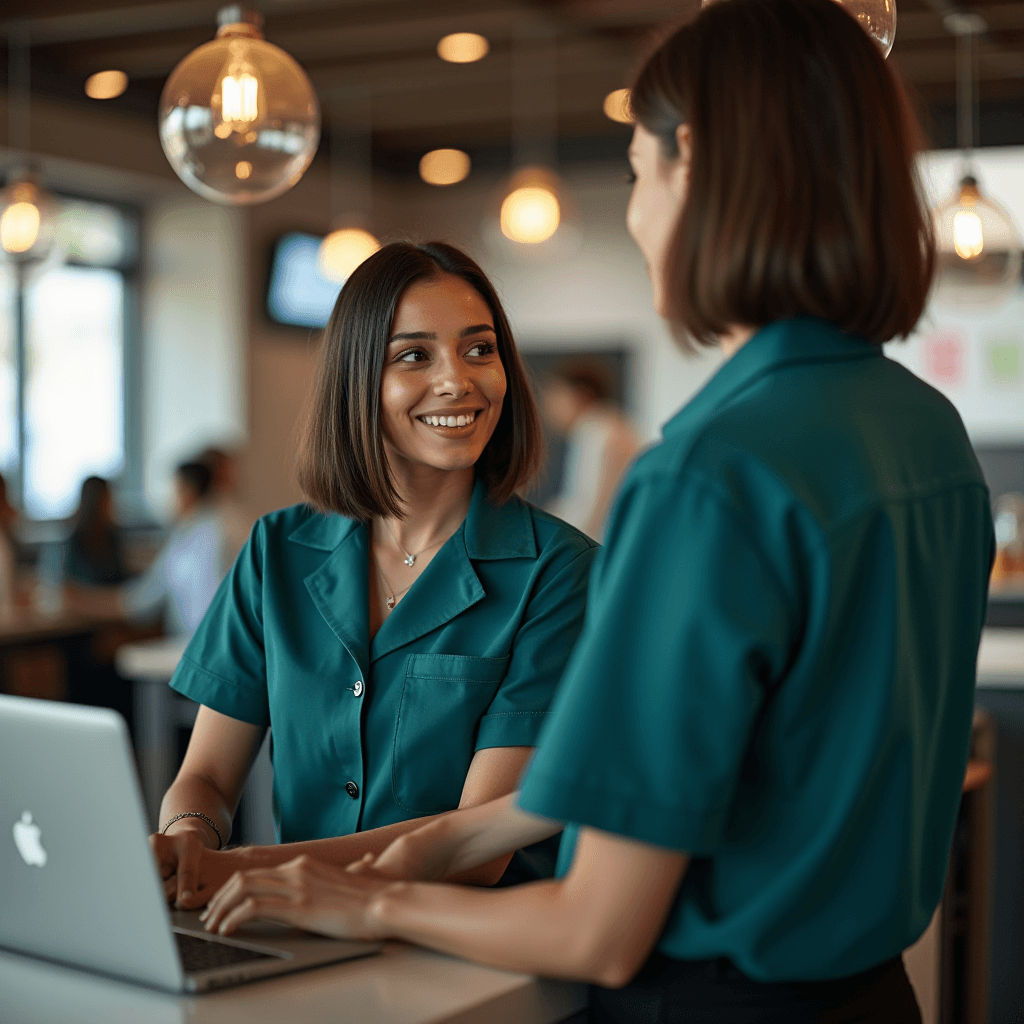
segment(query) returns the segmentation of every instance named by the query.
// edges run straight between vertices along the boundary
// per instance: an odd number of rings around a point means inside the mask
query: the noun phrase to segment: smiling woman
[[[276,865],[304,853],[340,866],[375,852],[431,815],[484,803],[514,790],[582,624],[587,579],[595,545],[580,533],[515,496],[534,476],[540,444],[536,407],[501,304],[479,266],[452,246],[386,245],[349,277],[325,331],[300,453],[299,477],[309,502],[260,519],[187,651],[171,685],[202,705],[183,768],[162,803],[166,833],[152,838],[170,898],[187,907],[201,906],[237,869]],[[245,779],[266,727],[272,729],[275,801],[281,845],[221,851]],[[461,880],[479,884],[535,878],[553,870],[553,849],[537,848],[475,868]]]

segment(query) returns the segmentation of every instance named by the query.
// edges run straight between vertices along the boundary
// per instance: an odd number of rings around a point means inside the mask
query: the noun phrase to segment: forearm
[[[647,959],[662,928],[690,859],[685,855],[588,829],[581,830],[572,866],[565,878],[526,884],[495,891],[479,891],[421,882],[396,882],[384,886],[367,902],[364,910],[367,933],[400,938],[501,968],[614,986],[625,984]]]
[[[371,830],[336,837],[268,846],[239,847],[226,852],[226,856],[231,859],[238,870],[278,866],[303,855],[330,865],[344,867],[370,853],[376,856],[402,836],[451,817],[456,817],[468,812],[449,812],[444,814],[412,819]],[[511,857],[511,853],[501,859],[494,855],[460,869],[459,877],[451,880],[468,885],[490,885],[499,879]]]
[[[375,933],[394,937],[502,969],[579,981],[602,982],[602,966],[599,940],[566,898],[564,881],[548,880],[497,890],[484,890],[429,883],[396,882],[386,888],[367,908],[369,928]]]
[[[177,815],[186,812],[199,812],[213,820],[218,828],[224,847],[228,844],[235,809],[211,781],[195,775],[180,775],[166,792],[161,805],[158,825],[161,829]],[[214,850],[218,849],[218,838],[209,824],[201,818],[192,815],[179,819],[167,828],[168,834],[184,831],[194,831],[206,847]]]
[[[515,805],[519,793],[512,793],[480,806],[458,811],[441,817],[437,822],[423,829],[422,840],[441,842],[452,851],[447,877],[458,876],[460,881],[463,873],[488,863],[497,858],[555,835],[563,829],[562,823],[523,812]]]

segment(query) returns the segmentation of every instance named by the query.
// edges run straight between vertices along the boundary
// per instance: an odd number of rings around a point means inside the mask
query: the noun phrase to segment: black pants
[[[724,958],[710,961],[679,961],[655,954],[631,983],[620,990],[590,987],[590,1024],[790,1024],[921,1024],[920,1010],[900,957],[860,974],[847,978],[823,982],[767,983],[751,980]]]

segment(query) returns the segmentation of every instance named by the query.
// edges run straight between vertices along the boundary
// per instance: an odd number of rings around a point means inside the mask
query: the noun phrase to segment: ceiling
[[[626,83],[647,36],[660,24],[689,12],[697,0],[422,0],[264,0],[256,5],[265,16],[265,37],[294,55],[306,68],[322,101],[326,128],[344,122],[360,104],[372,111],[374,163],[398,172],[412,171],[425,150],[450,145],[468,150],[478,164],[508,162],[512,139],[538,121],[538,112],[556,115],[562,160],[601,158],[621,154],[629,129],[608,120],[602,113],[603,96]],[[109,105],[154,120],[160,91],[167,74],[185,54],[213,37],[218,3],[198,0],[2,0],[0,35],[6,38],[19,26],[27,29],[32,46],[32,89],[82,104],[96,104],[83,95],[84,79],[97,70],[121,69],[131,77],[128,91]],[[977,45],[982,144],[1024,143],[1024,2],[898,0],[898,28],[891,58],[918,97],[926,125],[937,146],[954,144],[955,40],[944,28],[943,15],[957,11],[979,13],[988,26]],[[491,53],[477,64],[451,65],[439,60],[434,49],[441,36],[454,31],[477,31],[491,40]],[[0,58],[0,71],[6,78],[6,51]],[[530,119],[513,112],[533,110]]]

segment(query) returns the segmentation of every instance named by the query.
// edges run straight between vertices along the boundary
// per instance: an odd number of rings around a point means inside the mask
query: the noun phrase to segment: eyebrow
[[[425,341],[438,339],[436,333],[430,332],[407,332],[393,335],[389,340],[389,344],[399,341]],[[491,324],[478,324],[466,328],[461,331],[459,337],[464,338],[485,332],[497,333]]]

